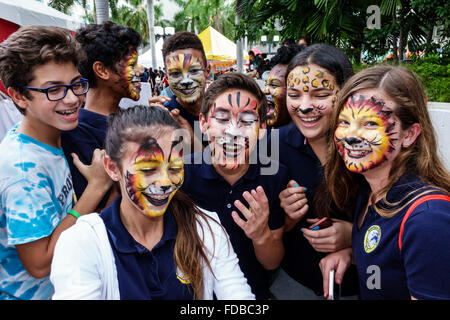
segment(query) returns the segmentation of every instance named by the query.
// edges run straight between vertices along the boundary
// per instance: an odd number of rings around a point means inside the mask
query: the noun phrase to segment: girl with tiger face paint
[[[286,102],[289,113],[293,121],[305,137],[311,142],[315,140],[323,140],[329,128],[329,122],[338,89],[335,78],[324,68],[314,64],[299,65],[290,71],[287,77],[286,83],[287,87],[287,95]]]
[[[400,128],[399,121],[395,119],[393,112],[395,106],[393,102],[389,100],[377,98],[382,93],[376,90],[370,90],[373,92],[360,92],[348,98],[339,115],[338,124],[334,136],[334,140],[341,156],[344,161],[347,168],[352,172],[361,173],[377,167],[381,165],[395,156],[400,136]],[[373,94],[368,97],[367,93]]]
[[[182,184],[184,177],[182,150],[180,141],[173,141],[170,145],[166,139],[158,139],[150,138],[139,145],[135,143],[131,143],[127,146],[128,154],[124,161],[126,172],[123,176],[126,192],[129,198],[137,208],[146,215],[150,217],[157,217],[163,215],[167,208],[170,201]]]
[[[260,130],[259,109],[258,101],[254,95],[244,90],[232,89],[224,92],[218,96],[210,109],[206,118],[201,115],[200,119],[203,132],[207,134],[211,148],[213,163],[227,169],[235,169],[240,165],[249,163],[249,155],[254,148],[259,137]]]

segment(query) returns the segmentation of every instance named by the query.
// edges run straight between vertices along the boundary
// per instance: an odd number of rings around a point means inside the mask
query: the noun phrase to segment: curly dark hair
[[[278,64],[288,64],[294,56],[307,47],[304,45],[299,45],[295,43],[293,44],[288,45],[290,46],[281,46],[277,51],[276,55],[271,58],[270,63],[270,67],[272,67]]]
[[[206,119],[208,115],[208,113],[218,96],[224,92],[231,89],[238,89],[247,91],[252,94],[257,98],[259,105],[259,109],[258,114],[260,123],[265,123],[267,116],[267,101],[265,95],[261,90],[259,86],[254,79],[246,75],[235,72],[230,73],[226,73],[220,76],[213,82],[211,84],[205,94],[200,111]]]
[[[162,51],[164,62],[166,57],[166,56],[173,52],[177,50],[188,49],[194,49],[200,51],[202,56],[205,67],[207,63],[207,60],[203,46],[203,45],[200,39],[196,34],[191,32],[184,31],[182,32],[178,32],[173,35],[166,40],[163,45]]]
[[[73,62],[76,68],[80,61],[84,59],[84,53],[79,44],[71,35],[69,31],[61,28],[48,26],[29,26],[21,28],[9,36],[5,41],[0,44],[0,78],[6,88],[11,87],[21,93],[30,100],[31,96],[28,91],[24,89],[33,79],[34,75],[33,71],[37,68],[51,61],[60,62]],[[23,114],[25,114],[25,110],[16,105],[16,108]]]
[[[79,66],[79,71],[83,77],[89,80],[89,86],[94,89],[97,85],[96,77],[92,67],[95,61],[101,61],[107,67],[115,71],[115,64],[121,60],[133,50],[137,50],[142,40],[140,34],[130,27],[122,26],[116,24],[110,21],[106,21],[101,24],[91,24],[78,30],[75,36],[77,40],[85,51],[87,56],[86,60],[82,61]]]

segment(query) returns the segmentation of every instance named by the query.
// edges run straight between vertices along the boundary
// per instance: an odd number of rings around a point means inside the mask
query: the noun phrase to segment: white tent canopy
[[[70,30],[75,31],[83,25],[82,21],[78,21],[74,18],[48,6],[40,2],[32,0],[17,0],[13,1],[9,0],[0,0],[0,18],[14,23],[21,26],[37,25],[46,26],[55,26],[64,28]]]
[[[164,66],[164,62],[162,53],[162,49],[164,40],[162,37],[155,43],[156,57],[156,62],[157,68],[161,67],[162,69]],[[138,59],[138,64],[148,68],[152,67],[152,58],[151,49],[150,49],[143,53],[144,54],[139,54]]]

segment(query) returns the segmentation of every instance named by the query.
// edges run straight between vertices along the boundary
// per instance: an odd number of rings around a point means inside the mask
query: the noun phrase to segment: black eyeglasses
[[[28,86],[23,87],[26,88],[24,89],[45,93],[49,101],[56,101],[64,99],[67,93],[68,89],[71,89],[75,96],[79,96],[84,94],[88,92],[89,88],[89,83],[87,79],[81,78],[80,80],[69,85],[59,84],[61,85],[54,85],[44,88],[40,88]]]

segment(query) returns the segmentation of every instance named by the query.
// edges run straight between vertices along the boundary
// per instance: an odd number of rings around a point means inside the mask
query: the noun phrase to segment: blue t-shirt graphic
[[[24,268],[18,256],[15,245],[29,243],[51,235],[58,224],[66,215],[73,205],[73,185],[67,162],[62,149],[47,145],[16,131],[18,124],[9,131],[0,145],[0,299],[50,299],[54,289],[47,277],[40,279],[33,278]]]

